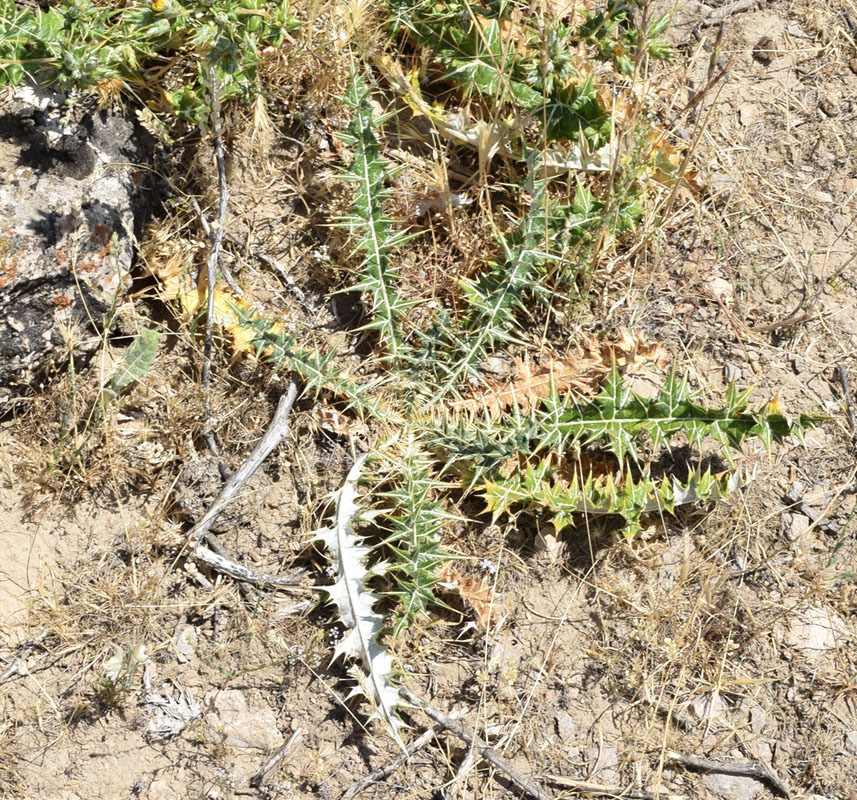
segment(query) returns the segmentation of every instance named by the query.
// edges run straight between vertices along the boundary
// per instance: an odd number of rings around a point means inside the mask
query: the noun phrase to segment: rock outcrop
[[[139,166],[149,160],[135,124],[118,112],[69,107],[63,95],[30,86],[17,88],[9,99],[0,103],[0,414],[7,412],[16,401],[42,386],[54,370],[67,364],[72,357],[79,367],[97,350],[102,334],[130,286],[135,225],[141,224],[141,185],[146,174]]]

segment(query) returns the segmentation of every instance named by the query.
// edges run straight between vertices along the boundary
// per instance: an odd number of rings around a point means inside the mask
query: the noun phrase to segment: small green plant
[[[100,398],[101,411],[125,389],[134,382],[140,380],[150,368],[157,354],[161,334],[151,329],[142,329],[124,352],[122,359],[108,381],[102,388]]]
[[[262,46],[279,46],[288,32],[301,24],[289,14],[286,1],[254,0],[216,0],[210,3],[183,4],[177,0],[159,0],[118,6],[89,0],[65,0],[47,10],[34,11],[27,7],[18,8],[14,0],[0,0],[0,81],[16,85],[26,78],[43,79],[62,88],[98,92],[107,101],[124,93],[139,98],[157,112],[168,111],[181,120],[198,123],[206,118],[208,69],[213,67],[221,100],[237,95],[249,103],[260,89],[259,63]]]

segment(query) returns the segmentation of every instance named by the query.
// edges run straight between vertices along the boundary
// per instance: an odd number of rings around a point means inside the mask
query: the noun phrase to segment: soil
[[[688,52],[687,73],[677,84],[674,120],[696,144],[695,164],[711,191],[704,203],[678,196],[669,223],[652,235],[651,254],[605,289],[605,326],[632,325],[667,345],[707,400],[721,398],[730,378],[754,387],[757,401],[777,396],[788,411],[828,414],[803,442],[774,448],[749,447],[735,460],[748,485],[727,502],[654,521],[631,543],[594,528],[559,538],[542,530],[534,545],[529,523],[479,521],[461,542],[472,601],[450,592],[448,607],[396,637],[404,685],[487,740],[507,763],[556,798],[572,791],[574,780],[663,797],[749,800],[780,796],[776,781],[689,769],[670,754],[765,765],[796,800],[847,800],[857,788],[857,551],[854,538],[855,448],[838,368],[857,386],[857,168],[857,57],[854,6],[844,0],[823,4],[775,1],[728,16],[718,43],[716,26],[695,29],[702,13],[697,2],[679,8],[671,37]],[[223,546],[247,567],[276,574],[304,568],[307,585],[260,597],[196,569],[180,555],[184,533],[221,485],[216,463],[186,436],[194,402],[165,403],[187,379],[182,366],[197,346],[181,333],[168,357],[121,415],[111,417],[98,434],[110,463],[91,459],[60,475],[22,433],[21,420],[50,438],[66,383],[0,428],[0,794],[36,800],[212,798],[338,798],[355,782],[399,756],[398,746],[345,695],[345,668],[329,659],[338,631],[308,586],[325,566],[309,540],[356,455],[332,410],[304,403],[293,415],[288,436],[216,531]],[[287,135],[263,142],[268,169],[237,145],[229,177],[236,214],[229,229],[271,247],[316,300],[311,261],[300,267],[303,222],[283,221],[282,208],[311,207],[311,195],[296,200],[276,176],[296,166]],[[442,733],[403,767],[363,790],[360,798],[519,797],[522,791],[479,759],[469,762],[462,741]],[[215,409],[229,467],[235,468],[266,426],[283,383],[248,366],[223,362]],[[270,755],[296,736],[284,761],[259,786],[250,784]],[[267,300],[304,314],[286,287],[269,275]],[[158,711],[164,704],[190,722],[174,737]],[[728,70],[694,107],[681,110],[722,69]],[[431,723],[413,709],[408,742]],[[333,319],[349,314],[347,297],[323,309]],[[323,189],[306,174],[309,195]],[[145,663],[133,653],[145,644]]]

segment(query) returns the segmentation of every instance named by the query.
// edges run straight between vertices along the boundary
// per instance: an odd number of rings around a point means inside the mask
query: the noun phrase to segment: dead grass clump
[[[16,734],[19,722],[14,719],[5,718],[0,724],[0,797],[14,798],[19,796],[23,788],[21,770],[21,752],[16,738]]]

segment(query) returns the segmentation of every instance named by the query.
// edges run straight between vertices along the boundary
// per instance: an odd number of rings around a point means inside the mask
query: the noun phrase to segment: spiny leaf
[[[657,509],[671,513],[675,505],[724,496],[736,479],[727,473],[717,476],[697,471],[684,481],[670,475],[657,482],[648,476],[648,466],[639,456],[640,437],[647,436],[654,447],[668,447],[675,436],[682,435],[696,446],[709,437],[722,444],[725,456],[751,436],[759,438],[766,446],[800,434],[821,418],[808,414],[789,419],[774,401],[757,412],[747,411],[749,394],[730,387],[723,408],[711,408],[695,404],[686,380],[672,373],[655,399],[646,399],[633,392],[623,381],[615,365],[595,398],[559,397],[555,387],[529,421],[516,416],[439,426],[426,438],[447,455],[447,468],[458,470],[468,488],[481,487],[489,508],[498,516],[514,506],[531,506],[552,512],[558,529],[571,524],[578,513],[623,515],[627,531],[632,533],[638,528],[640,515]],[[616,458],[610,471],[581,467],[568,476],[557,469],[557,462],[580,463],[582,446],[606,447]],[[534,463],[532,453],[543,453]]]
[[[555,393],[544,401],[545,411],[536,415],[545,434],[542,444],[560,450],[572,442],[592,443],[602,441],[617,457],[621,463],[637,461],[636,442],[640,434],[648,434],[655,446],[667,444],[678,433],[684,434],[693,445],[698,445],[707,437],[713,438],[725,448],[737,449],[748,437],[757,436],[768,446],[813,425],[820,417],[803,414],[795,418],[787,418],[775,404],[768,404],[758,412],[747,411],[748,393],[731,392],[724,408],[712,408],[699,405],[692,400],[686,378],[682,379],[673,371],[656,399],[650,400],[637,395],[625,384],[615,368],[605,381],[602,390],[596,397],[584,402],[574,398],[559,398]]]
[[[497,342],[517,342],[513,313],[514,307],[522,307],[525,290],[533,284],[533,272],[541,262],[550,256],[540,250],[545,230],[546,178],[536,180],[530,208],[521,224],[516,244],[500,238],[506,257],[478,280],[465,279],[460,283],[472,308],[466,327],[474,333],[462,339],[454,358],[454,366],[449,369],[439,393],[441,397],[455,389],[462,376],[472,371],[474,363],[482,356],[487,348]]]
[[[407,235],[393,230],[391,220],[385,216],[382,206],[386,196],[387,163],[380,158],[380,146],[373,131],[377,124],[369,98],[369,93],[359,73],[354,71],[345,101],[355,112],[351,124],[340,138],[354,149],[353,161],[342,178],[357,185],[350,215],[342,223],[359,236],[355,249],[363,255],[360,278],[350,289],[369,293],[372,298],[372,321],[364,327],[378,331],[392,361],[397,362],[407,350],[400,328],[401,317],[413,303],[406,302],[398,293],[396,272],[391,263],[391,254],[407,240]]]
[[[337,495],[334,527],[317,530],[315,538],[323,542],[333,556],[335,581],[332,585],[322,587],[336,607],[346,632],[334,651],[334,659],[343,656],[360,660],[364,673],[349,696],[364,695],[376,706],[371,718],[382,720],[397,743],[404,748],[399,731],[405,724],[395,715],[395,708],[401,703],[398,690],[392,683],[394,673],[392,655],[377,641],[385,622],[383,616],[372,609],[380,598],[366,587],[366,579],[383,571],[383,567],[378,565],[370,569],[366,562],[371,548],[365,545],[353,530],[352,523],[359,510],[356,501],[357,485],[365,459],[364,455],[354,463]]]
[[[576,524],[580,515],[619,515],[625,518],[625,534],[630,537],[639,530],[641,514],[659,512],[673,513],[676,506],[725,497],[736,484],[736,478],[728,474],[714,475],[709,471],[695,471],[684,482],[674,476],[665,476],[660,482],[646,476],[636,477],[626,474],[618,478],[610,475],[597,475],[590,473],[582,478],[575,474],[567,481],[554,478],[550,460],[542,460],[533,465],[528,465],[524,471],[499,480],[486,482],[483,491],[487,506],[497,518],[514,506],[527,505],[552,513],[551,520],[557,530]]]
[[[433,475],[434,459],[425,452],[415,436],[410,436],[386,458],[392,487],[378,495],[391,506],[379,514],[379,522],[388,530],[383,543],[392,556],[388,573],[395,583],[395,588],[387,593],[399,599],[395,631],[408,626],[436,602],[434,590],[440,579],[437,574],[438,567],[452,558],[440,545],[440,535],[443,528],[452,517],[437,499],[448,486]],[[384,445],[378,451],[386,450]]]

